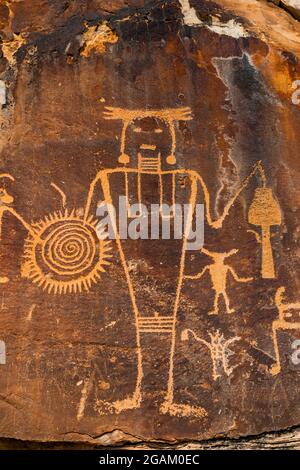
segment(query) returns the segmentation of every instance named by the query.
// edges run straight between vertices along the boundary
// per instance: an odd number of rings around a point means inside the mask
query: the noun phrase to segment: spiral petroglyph
[[[98,239],[96,229],[97,221],[90,218],[85,222],[78,216],[74,215],[74,210],[69,214],[67,210],[63,213],[56,213],[49,215],[42,220],[32,225],[36,235],[29,235],[25,243],[24,260],[22,267],[22,276],[30,279],[50,293],[64,293],[81,292],[84,288],[87,292],[100,277],[101,272],[105,272],[105,266],[109,265],[110,250],[109,241]]]

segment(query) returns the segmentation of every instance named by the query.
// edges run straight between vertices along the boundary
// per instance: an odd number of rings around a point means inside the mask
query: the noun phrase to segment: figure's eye
[[[5,195],[5,191],[2,189],[0,189],[0,196],[1,196]]]
[[[132,130],[137,133],[141,133],[142,131],[143,130],[139,127],[136,127]]]
[[[158,134],[163,132],[162,129],[158,128],[157,129],[156,128],[154,132]]]

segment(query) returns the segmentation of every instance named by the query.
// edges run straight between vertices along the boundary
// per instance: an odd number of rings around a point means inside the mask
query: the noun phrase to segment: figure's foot
[[[230,314],[235,312],[235,309],[229,309],[231,308],[227,309],[227,313]]]
[[[280,371],[281,369],[280,365],[276,364],[275,364],[271,367],[270,372],[273,376],[277,375]]]
[[[114,414],[118,414],[124,411],[134,409],[140,408],[141,404],[141,393],[136,393],[131,396],[127,397],[122,400],[117,400],[111,403],[104,401],[98,401],[97,409],[100,414],[105,414],[109,413]]]
[[[160,407],[160,412],[163,414],[168,414],[172,416],[185,417],[193,417],[202,418],[208,415],[205,409],[201,407],[197,407],[189,405],[183,404],[179,404],[167,401],[165,401]]]
[[[218,315],[219,314],[218,310],[213,310],[209,312],[208,311],[208,315]]]
[[[0,277],[0,284],[5,284],[5,283],[9,282],[9,278],[5,276],[4,277]]]
[[[114,402],[112,406],[113,406],[116,413],[118,414],[121,412],[126,410],[139,408],[141,405],[141,395],[138,393],[136,393],[132,396],[130,396],[122,400],[118,400]]]

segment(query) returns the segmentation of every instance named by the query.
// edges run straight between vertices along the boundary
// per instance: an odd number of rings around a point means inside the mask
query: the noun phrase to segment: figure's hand
[[[250,278],[242,278],[240,279],[241,281],[247,283],[245,282],[249,282],[253,281],[254,278],[252,277],[248,277]]]
[[[223,222],[223,220],[219,219],[216,221],[215,221],[210,224],[212,228],[217,229],[218,229],[222,228]]]
[[[281,369],[280,365],[276,364],[275,364],[270,368],[270,372],[273,376],[279,374],[279,373]]]

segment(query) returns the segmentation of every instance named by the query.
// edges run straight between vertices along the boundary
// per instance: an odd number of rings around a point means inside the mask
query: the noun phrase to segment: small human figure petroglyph
[[[203,248],[201,251],[208,256],[213,259],[213,263],[204,267],[204,269],[199,273],[195,275],[186,275],[185,278],[194,280],[201,279],[207,271],[210,276],[213,290],[215,291],[214,308],[209,314],[211,315],[215,315],[219,314],[219,300],[222,295],[225,303],[227,313],[233,313],[236,311],[230,307],[229,299],[226,290],[227,277],[230,272],[236,282],[246,283],[252,281],[252,277],[245,278],[238,276],[233,268],[225,263],[225,259],[237,253],[239,251],[235,249],[228,252],[221,253],[211,252]]]
[[[215,381],[221,376],[220,371],[222,370],[229,377],[237,366],[238,365],[230,366],[229,363],[229,357],[235,354],[229,347],[233,343],[238,341],[242,338],[238,337],[234,337],[230,339],[226,340],[223,334],[218,330],[214,333],[209,333],[210,342],[207,341],[199,337],[193,330],[189,329],[184,329],[181,334],[181,340],[186,341],[190,334],[199,342],[206,346],[209,350],[212,362],[212,370],[213,380]]]

